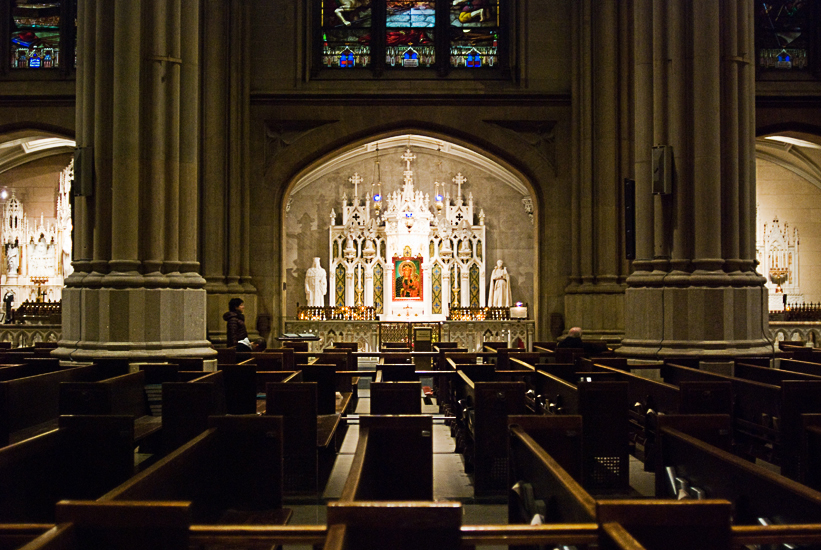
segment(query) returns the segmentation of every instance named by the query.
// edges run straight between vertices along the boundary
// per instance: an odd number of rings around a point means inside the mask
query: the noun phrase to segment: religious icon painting
[[[422,277],[421,264],[423,259],[421,256],[415,257],[404,256],[402,257],[393,257],[394,269],[394,300],[399,300],[420,301],[423,299],[422,286]]]

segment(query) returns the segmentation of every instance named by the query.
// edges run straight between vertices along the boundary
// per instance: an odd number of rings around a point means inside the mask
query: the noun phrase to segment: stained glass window
[[[500,25],[500,11],[499,0],[456,0],[450,3],[450,63],[452,67],[461,67],[474,69],[483,68],[493,68],[498,62],[498,49]]]
[[[30,3],[25,0],[14,0],[11,5],[11,44],[10,51],[12,68],[29,69],[39,69],[56,68],[60,66],[61,58],[60,32],[62,7],[60,2],[38,3]]]
[[[442,314],[442,268],[439,263],[435,263],[432,269],[431,287],[432,291],[432,313],[437,314]]]
[[[383,273],[383,267],[379,262],[374,267],[373,274],[374,296],[374,304],[375,312],[379,314],[383,313],[384,296]]]
[[[476,308],[480,307],[479,298],[479,279],[479,268],[476,264],[472,264],[469,271],[470,291],[470,307]]]
[[[340,306],[345,306],[346,282],[346,270],[344,265],[340,263],[337,266],[335,272],[335,305]]]
[[[322,67],[342,69],[369,67],[376,71],[436,68],[440,76],[446,75],[449,69],[486,69],[500,67],[500,48],[503,44],[503,0],[316,0],[321,6]]]
[[[387,0],[386,5],[386,66],[405,68],[431,67],[435,62],[434,28],[436,24],[436,1],[425,2],[404,0],[395,1]]]
[[[368,67],[371,62],[371,50],[372,0],[322,0],[322,64],[327,67],[342,68]]]
[[[797,70],[807,69],[809,65],[811,37],[811,14],[812,2],[808,0],[770,0],[756,2],[756,40],[758,51],[758,65],[760,69]]]

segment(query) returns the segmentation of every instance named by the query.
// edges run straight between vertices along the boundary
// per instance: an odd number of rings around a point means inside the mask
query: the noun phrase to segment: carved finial
[[[409,147],[404,154],[400,157],[402,160],[406,162],[406,170],[410,171],[410,163],[417,158],[411,151]]]

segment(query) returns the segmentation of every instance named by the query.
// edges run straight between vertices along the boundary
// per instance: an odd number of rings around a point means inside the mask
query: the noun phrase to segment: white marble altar
[[[0,241],[3,247],[3,263],[0,275],[0,294],[3,298],[13,296],[12,307],[16,309],[25,301],[47,301],[56,302],[61,300],[64,279],[71,273],[71,218],[70,193],[74,166],[72,160],[66,169],[60,174],[59,187],[55,208],[57,217],[53,220],[46,220],[42,214],[39,220],[27,217],[23,203],[12,193],[3,206],[2,227],[0,231]]]
[[[759,224],[757,244],[757,258],[760,264],[758,270],[767,279],[766,286],[768,290],[768,303],[770,311],[782,311],[784,307],[784,294],[790,305],[802,304],[804,300],[800,287],[800,277],[799,233],[797,228],[789,227],[789,223],[780,223],[777,216],[772,222]]]
[[[446,320],[450,307],[485,307],[485,272],[486,230],[483,211],[475,213],[472,193],[463,196],[462,187],[468,180],[460,172],[452,179],[457,188],[455,197],[437,192],[432,201],[430,195],[415,189],[412,163],[416,158],[409,146],[400,158],[405,165],[402,188],[383,196],[380,181],[374,185],[374,192],[360,195],[360,185],[365,181],[357,172],[348,179],[353,185],[353,197],[342,196],[341,221],[333,209],[330,214],[329,279],[329,304],[335,306],[373,306],[382,320],[441,321]]]

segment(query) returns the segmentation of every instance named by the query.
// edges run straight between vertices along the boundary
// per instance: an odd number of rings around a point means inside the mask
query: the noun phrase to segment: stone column
[[[571,280],[565,295],[565,326],[582,326],[587,336],[619,339],[623,329],[623,248],[621,218],[622,201],[621,146],[625,125],[621,94],[623,73],[629,74],[628,69],[621,66],[621,44],[619,28],[627,3],[604,0],[582,0],[572,3],[574,28],[573,45],[573,100],[574,154],[572,197],[573,251]]]
[[[203,250],[203,270],[208,298],[207,321],[209,339],[217,343],[225,341],[226,326],[222,318],[231,297],[244,299],[246,321],[250,338],[256,337],[255,325],[258,309],[257,295],[250,276],[250,252],[252,241],[250,233],[250,197],[249,188],[250,158],[249,148],[250,92],[250,3],[240,0],[206,0],[203,4],[203,25],[205,40],[203,46],[203,158],[202,162],[204,193],[202,239],[210,245]]]
[[[103,357],[121,357],[135,360],[182,355],[215,355],[205,337],[205,293],[196,261],[196,247],[185,246],[187,277],[180,276],[178,228],[182,222],[196,230],[196,216],[185,215],[179,210],[180,174],[185,174],[185,195],[196,195],[197,172],[191,170],[191,161],[196,159],[198,134],[196,110],[187,110],[184,124],[180,106],[183,100],[198,106],[200,100],[195,86],[184,99],[181,82],[198,79],[198,8],[188,6],[184,18],[179,0],[120,0],[82,2],[78,14],[79,33],[77,95],[78,146],[86,148],[87,169],[93,169],[94,187],[76,199],[77,259],[63,295],[63,338],[54,354],[64,359],[85,360]],[[181,49],[182,38],[189,43]]]
[[[635,13],[636,97],[635,109],[636,141],[637,219],[655,219],[655,256],[647,256],[647,247],[638,248],[642,257],[633,264],[637,268],[627,281],[625,337],[620,350],[624,354],[656,357],[683,354],[741,355],[771,352],[766,333],[767,309],[764,279],[754,271],[755,238],[754,217],[755,175],[751,149],[754,141],[752,7],[748,0],[678,0],[649,4],[648,0],[637,0]],[[656,143],[673,147],[673,194],[657,199],[656,209],[649,210],[647,189],[637,184],[641,178],[648,178],[647,139],[639,139],[652,121]],[[649,80],[655,87],[657,102],[645,103],[639,90],[647,87],[646,67],[639,71],[639,59],[647,56],[647,23],[652,20],[655,31],[650,49],[654,58],[668,61],[654,65]]]

